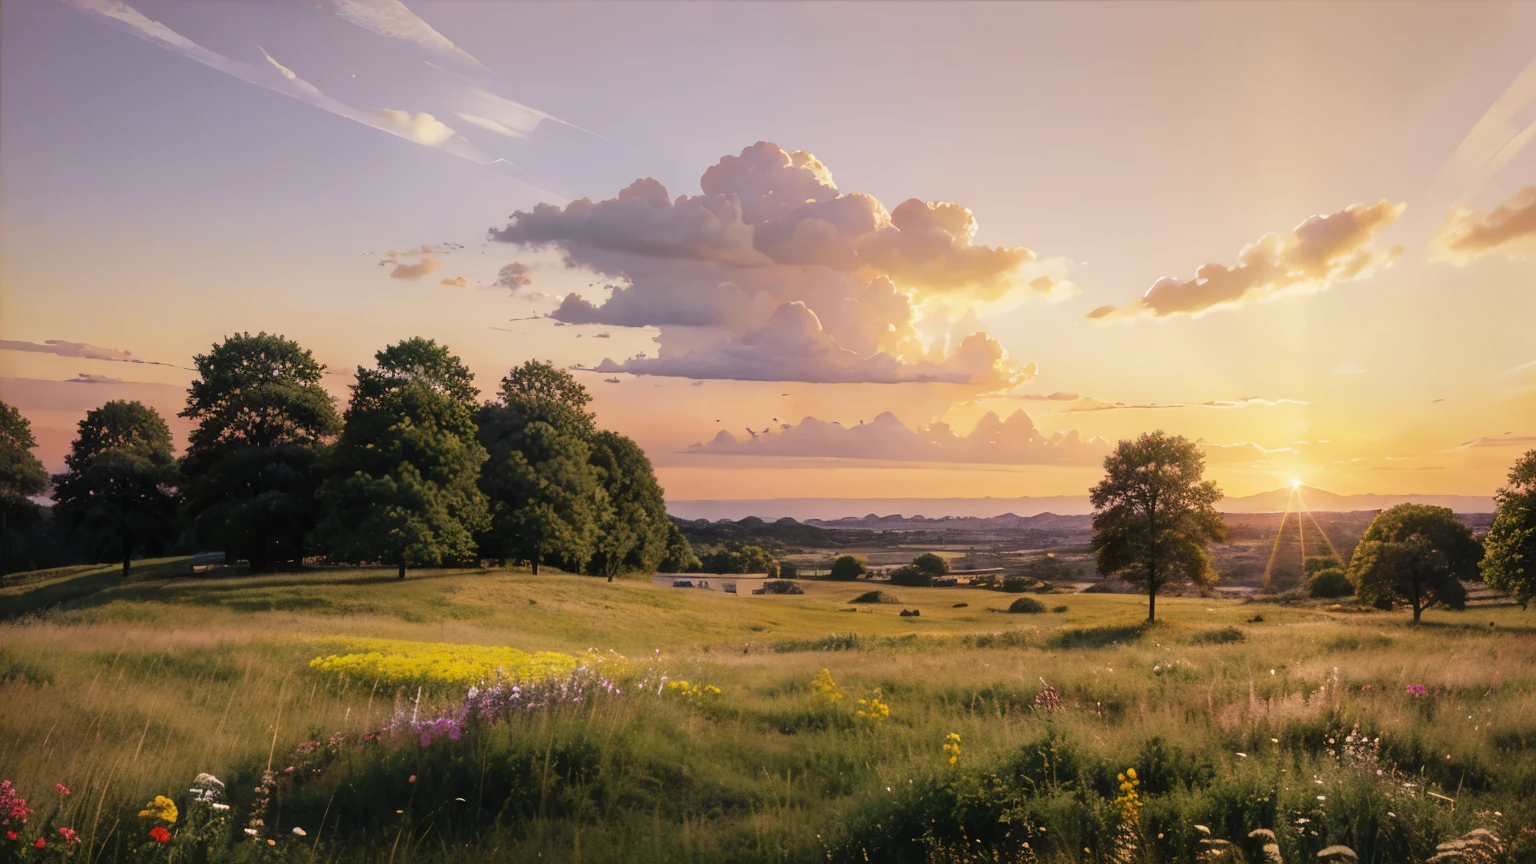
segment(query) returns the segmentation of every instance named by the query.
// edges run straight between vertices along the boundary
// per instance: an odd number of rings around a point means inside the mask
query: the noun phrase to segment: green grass
[[[1202,598],[1160,598],[1158,625],[1147,627],[1142,597],[1078,594],[1059,615],[1006,615],[1012,595],[959,588],[904,588],[901,599],[923,616],[900,618],[901,605],[849,606],[867,584],[804,581],[804,596],[738,596],[556,574],[463,570],[421,571],[400,582],[390,570],[344,569],[243,578],[158,578],[179,568],[167,561],[122,584],[112,568],[55,574],[0,588],[0,726],[0,771],[35,802],[48,802],[55,782],[73,789],[58,813],[33,820],[75,826],[92,861],[141,860],[145,825],[135,814],[156,793],[186,801],[189,779],[204,770],[225,779],[242,826],[262,769],[278,770],[275,847],[224,843],[221,856],[351,861],[972,861],[991,860],[1193,862],[1202,824],[1235,841],[1259,826],[1276,830],[1288,861],[1312,860],[1323,845],[1345,843],[1375,864],[1424,861],[1437,843],[1479,826],[1516,841],[1536,820],[1536,616],[1513,608],[1428,613],[1417,628],[1401,613],[1353,613]],[[348,637],[507,646],[529,652],[614,650],[678,679],[721,687],[719,697],[692,699],[637,689],[526,714],[423,747],[410,735],[359,743],[398,709],[430,716],[456,707],[462,691],[399,688],[311,673],[308,661]],[[1141,783],[1135,834],[1125,836],[1116,775],[1135,767]],[[854,722],[855,702],[879,694],[891,717],[871,730]],[[845,695],[832,705],[816,701],[809,680],[826,667]],[[1036,704],[1044,680],[1059,693],[1063,711]],[[339,735],[348,743],[300,755],[298,745]],[[961,736],[961,756],[952,766],[941,748],[948,733]],[[1345,743],[1355,729],[1380,744]]]

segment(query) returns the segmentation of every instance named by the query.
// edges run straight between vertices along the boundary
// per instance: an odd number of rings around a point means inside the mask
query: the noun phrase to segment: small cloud
[[[1487,213],[1460,206],[1451,209],[1441,227],[1430,241],[1430,259],[1460,266],[1486,256],[1498,256],[1516,260],[1523,260],[1536,254],[1536,185],[1526,188]]]
[[[399,0],[331,0],[338,16],[354,24],[384,37],[413,43],[441,55],[449,56],[482,70],[488,71],[485,66],[414,13]]]
[[[435,118],[432,114],[423,112],[417,113],[394,109],[376,109],[369,114],[377,127],[425,146],[435,147],[451,139],[455,134],[454,130]]]
[[[1364,374],[1366,370],[1358,365],[1350,362],[1346,362],[1338,364],[1331,370],[1331,374],[1345,376],[1359,375]]]
[[[609,333],[605,332],[601,332],[592,337],[595,338],[606,339],[611,338]]]
[[[458,276],[451,279],[447,278],[442,279],[440,284],[450,286],[463,288],[469,286],[469,281],[463,276]]]
[[[511,262],[500,269],[493,287],[505,288],[515,294],[521,289],[530,286],[533,282],[527,274],[532,270],[530,266],[521,262]]]
[[[67,379],[65,383],[98,384],[104,384],[123,383],[123,379],[116,377],[80,372],[73,378]]]
[[[1536,436],[1511,436],[1507,435],[1498,437],[1479,437],[1463,443],[1451,449],[1459,450],[1495,447],[1516,447],[1525,448],[1536,446]]]
[[[394,279],[417,281],[430,274],[439,268],[440,262],[432,258],[425,258],[414,264],[401,263],[396,265],[390,273],[390,277]]]
[[[1233,267],[1212,263],[1198,269],[1193,279],[1161,278],[1141,297],[1122,307],[1100,306],[1084,316],[1091,320],[1112,320],[1145,317],[1158,318],[1181,314],[1197,317],[1215,309],[1232,307],[1288,294],[1324,291],[1336,282],[1363,279],[1390,266],[1402,249],[1377,250],[1370,245],[1376,234],[1399,219],[1407,205],[1383,200],[1371,205],[1355,204],[1332,214],[1309,217],[1284,237],[1270,233],[1241,250]]]

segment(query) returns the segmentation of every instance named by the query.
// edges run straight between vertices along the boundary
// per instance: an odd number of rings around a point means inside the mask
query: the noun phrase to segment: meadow
[[[1160,623],[1148,628],[1142,598],[1115,594],[1041,594],[1042,614],[1007,614],[1013,595],[966,588],[892,588],[900,604],[850,605],[869,584],[802,581],[802,596],[741,596],[547,572],[451,570],[330,569],[240,578],[187,578],[181,561],[150,562],[121,584],[112,567],[70,569],[11,579],[0,598],[0,772],[32,812],[15,841],[0,841],[6,860],[160,861],[951,862],[1193,862],[1218,851],[1263,862],[1267,828],[1284,862],[1318,861],[1318,852],[1340,844],[1371,864],[1427,861],[1441,843],[1482,827],[1503,839],[1505,861],[1536,861],[1536,615],[1514,607],[1428,612],[1418,627],[1403,613],[1193,597],[1159,599]],[[176,822],[167,821],[156,795],[175,803]]]

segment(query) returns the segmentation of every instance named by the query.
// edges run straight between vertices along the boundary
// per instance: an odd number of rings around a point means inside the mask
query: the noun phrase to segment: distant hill
[[[884,518],[897,522],[913,522],[919,516],[930,519],[971,517],[985,519],[1002,516],[1029,517],[1049,513],[1061,516],[1084,515],[1092,512],[1086,496],[1055,496],[1049,497],[991,498],[798,498],[698,500],[668,501],[668,513],[681,519],[738,520],[751,516],[769,520],[787,517],[803,521],[814,520],[827,523],[848,518],[862,522]],[[1343,512],[1384,509],[1399,503],[1419,503],[1448,507],[1460,513],[1484,513],[1493,511],[1492,496],[1428,495],[1342,495],[1312,487],[1302,487],[1299,494],[1308,509],[1320,512]],[[1254,495],[1226,498],[1218,506],[1226,513],[1280,512],[1285,510],[1293,490],[1286,487]]]

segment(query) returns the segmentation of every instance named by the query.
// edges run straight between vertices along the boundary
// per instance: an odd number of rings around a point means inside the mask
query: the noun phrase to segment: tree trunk
[[[129,577],[132,547],[132,540],[125,535],[122,546],[122,570],[121,577],[125,580]]]
[[[3,584],[3,576],[9,572],[11,553],[11,545],[8,527],[8,518],[9,504],[0,504],[0,548],[3,548],[3,557],[0,557],[0,584]]]
[[[255,541],[250,560],[250,572],[255,573],[265,573],[268,569],[267,533],[264,527],[259,527],[256,531]]]
[[[531,573],[536,576],[539,575],[540,564],[539,559],[536,557],[531,559],[530,563],[531,565]]]
[[[1422,609],[1420,597],[1420,592],[1416,584],[1413,589],[1411,600],[1413,612],[1413,620],[1416,624],[1420,622]]]
[[[1155,581],[1149,578],[1148,583],[1148,623],[1155,623],[1155,608],[1156,588]]]
[[[399,560],[398,567],[398,578],[403,581],[406,577],[406,562],[404,556],[402,555]]]

